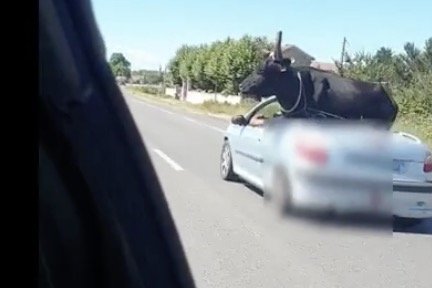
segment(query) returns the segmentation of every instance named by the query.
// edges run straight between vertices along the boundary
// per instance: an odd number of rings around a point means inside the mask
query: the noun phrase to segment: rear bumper
[[[432,183],[418,182],[410,182],[396,181],[393,186],[393,215],[406,218],[416,218],[420,219],[425,218],[432,218]]]
[[[345,186],[335,185],[331,183],[316,182],[309,177],[298,177],[293,183],[293,204],[300,208],[327,210],[331,210],[341,213],[361,213],[385,215],[392,215],[405,218],[414,218],[419,219],[432,218],[432,183],[420,182],[406,182],[398,181],[393,183],[393,193],[391,193],[392,184],[381,186],[383,190],[373,190],[377,188],[366,187],[362,185]]]
[[[392,193],[387,189],[377,190],[362,186],[344,186],[327,184],[323,185],[319,182],[309,181],[306,179],[299,179],[293,183],[293,204],[298,208],[333,211],[340,214],[349,214],[353,213],[357,214],[374,215],[388,217],[392,216]],[[389,189],[392,186],[388,185]]]

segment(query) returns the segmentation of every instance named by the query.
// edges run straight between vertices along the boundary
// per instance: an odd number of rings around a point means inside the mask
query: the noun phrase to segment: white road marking
[[[176,171],[183,171],[184,169],[177,163],[164,153],[160,150],[155,148],[152,150],[169,165]]]
[[[195,124],[200,125],[215,131],[222,133],[224,133],[224,130],[221,129],[217,127],[204,123],[198,121],[192,118],[191,118],[184,116],[184,117],[186,120]]]
[[[184,118],[188,121],[193,123],[197,123],[197,120],[190,118],[185,116]]]
[[[156,109],[162,112],[172,115],[174,114],[173,112],[159,107],[155,105],[153,105],[143,101],[137,100],[134,99],[133,101],[137,103],[141,103],[139,104],[145,105],[154,109]]]
[[[202,123],[196,123],[202,125],[210,129],[221,133],[225,133],[225,131],[224,130],[214,126]]]

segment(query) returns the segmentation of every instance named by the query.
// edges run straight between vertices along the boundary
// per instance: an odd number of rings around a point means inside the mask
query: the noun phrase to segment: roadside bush
[[[245,103],[241,103],[233,105],[227,102],[223,103],[218,102],[214,101],[206,101],[200,105],[205,111],[212,113],[219,114],[226,114],[231,116],[236,115],[243,114],[250,110],[256,103],[249,102]]]
[[[163,88],[162,87],[148,86],[142,86],[140,87],[135,87],[134,90],[135,90],[142,93],[156,95],[165,95],[165,92]]]

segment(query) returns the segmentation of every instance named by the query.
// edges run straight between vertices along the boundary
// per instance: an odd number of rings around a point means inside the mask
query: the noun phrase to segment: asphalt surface
[[[290,218],[282,221],[264,204],[261,196],[242,184],[223,182],[219,176],[219,157],[222,141],[222,134],[227,125],[227,121],[203,115],[176,110],[137,99],[124,92],[128,104],[155,166],[182,241],[197,287],[234,288],[273,288],[290,287],[345,288],[402,287],[413,288],[432,287],[432,221],[407,232],[378,231],[353,227],[345,228],[325,223]]]

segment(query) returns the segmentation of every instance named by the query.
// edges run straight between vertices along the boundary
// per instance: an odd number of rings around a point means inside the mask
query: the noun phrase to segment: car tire
[[[236,174],[234,173],[233,166],[232,155],[230,146],[228,140],[225,140],[222,149],[220,157],[220,174],[222,179],[228,181],[236,181],[238,178]]]
[[[394,222],[395,226],[403,228],[408,228],[416,226],[422,223],[423,221],[423,219],[413,218],[407,218],[394,216]]]
[[[271,175],[271,182],[270,187],[265,187],[263,197],[265,201],[269,202],[277,211],[279,213],[283,215],[291,212],[293,207],[291,199],[292,199],[292,190],[290,181],[288,176],[284,169],[280,167],[274,169]]]

